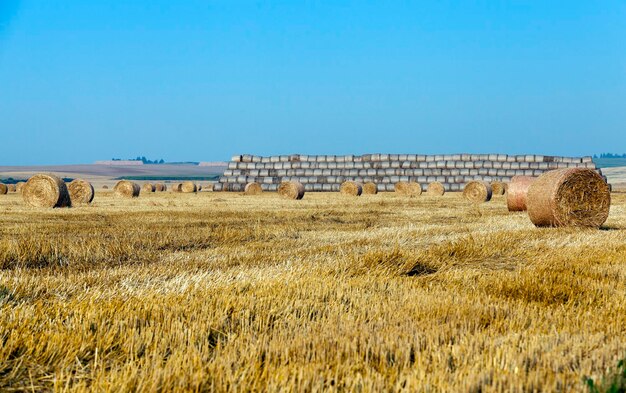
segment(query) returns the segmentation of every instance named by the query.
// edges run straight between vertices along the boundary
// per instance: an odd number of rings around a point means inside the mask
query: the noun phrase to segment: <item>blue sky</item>
[[[87,163],[100,159],[134,157],[138,155],[169,160],[222,160],[239,153],[267,154],[428,153],[487,152],[579,155],[626,151],[626,3],[622,1],[514,2],[481,1],[407,2],[371,1],[293,2],[193,1],[111,1],[104,2],[0,0],[0,165]]]

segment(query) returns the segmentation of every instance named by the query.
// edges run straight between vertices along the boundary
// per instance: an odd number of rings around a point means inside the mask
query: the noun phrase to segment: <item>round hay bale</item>
[[[428,195],[437,196],[443,196],[445,193],[445,188],[442,183],[438,182],[430,182],[427,188],[427,193]]]
[[[34,207],[56,208],[57,207],[71,207],[71,201],[67,186],[58,176],[50,174],[36,174],[29,179],[22,187],[22,195],[25,202]]]
[[[190,181],[185,181],[187,182],[182,183],[180,187],[180,192],[185,193],[193,193],[197,192],[197,187],[195,183]]]
[[[8,186],[2,183],[0,183],[0,195],[3,195],[8,193]]]
[[[605,222],[608,217],[610,205],[610,195],[609,186],[599,174],[593,170],[586,168],[566,168],[546,172],[538,177],[529,187],[527,197],[527,206],[529,218],[536,226],[566,227],[587,227],[598,228]]]
[[[23,189],[24,185],[25,187],[26,182],[20,182],[16,183],[16,192],[21,193]]]
[[[470,181],[465,187],[463,192],[463,196],[468,200],[473,203],[481,203],[486,202],[491,200],[492,194],[491,184],[483,181]]]
[[[536,179],[536,177],[524,176],[514,176],[508,185],[507,196],[507,207],[509,211],[527,211],[527,195],[529,187]]]
[[[359,183],[352,181],[346,181],[341,184],[340,189],[340,193],[344,195],[355,196],[359,196],[362,194],[363,190],[363,186]]]
[[[245,195],[258,195],[262,193],[263,191],[260,183],[255,182],[251,182],[251,183],[246,184],[244,191]]]
[[[368,182],[363,185],[363,189],[362,193],[366,195],[376,195],[378,192],[378,188],[376,184],[372,182]]]
[[[421,185],[416,182],[399,182],[394,185],[395,192],[401,195],[405,195],[413,197],[413,196],[417,196],[421,195],[422,191]]]
[[[67,185],[68,190],[72,204],[72,205],[79,204],[88,204],[92,202],[94,198],[95,192],[92,184],[84,180],[80,179],[75,179]]]
[[[181,192],[182,187],[182,183],[177,183],[172,186],[172,192],[178,193]]]
[[[109,186],[108,185],[104,185],[103,184],[102,189],[107,190],[109,189]]]
[[[8,192],[14,193],[15,191],[16,193],[16,185],[14,184],[9,184],[8,186],[7,184]]]
[[[151,183],[144,183],[141,189],[141,192],[144,193],[150,193],[155,192],[156,188],[154,187],[156,186]]]
[[[506,183],[497,181],[493,181],[495,182],[491,182],[492,194],[495,195],[504,195],[506,192],[507,186],[506,188]]]
[[[139,196],[141,188],[138,184],[131,181],[121,180],[114,186],[115,195],[119,197],[130,198],[135,198]]]
[[[290,181],[286,182],[283,182],[279,185],[278,190],[278,194],[282,197],[288,199],[296,200],[300,200],[304,197],[305,191],[304,187],[301,183],[294,181]]]
[[[163,192],[167,190],[167,186],[163,183],[156,183],[155,186],[155,191],[158,192]]]

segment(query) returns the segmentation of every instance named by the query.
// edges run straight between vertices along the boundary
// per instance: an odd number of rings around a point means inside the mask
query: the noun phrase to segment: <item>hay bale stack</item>
[[[565,168],[547,172],[537,178],[529,187],[527,197],[527,207],[530,220],[537,226],[566,227],[587,227],[598,228],[605,222],[608,217],[610,205],[610,195],[609,186],[599,174],[592,169],[582,168]]]
[[[341,184],[340,189],[340,193],[344,195],[355,196],[359,196],[362,194],[363,190],[363,186],[359,183],[352,181],[346,181]]]
[[[115,195],[119,197],[130,198],[135,198],[139,196],[140,192],[140,186],[134,182],[125,180],[121,180],[115,185],[114,189]]]
[[[91,183],[82,179],[75,179],[67,185],[68,190],[70,197],[72,205],[81,204],[88,204],[92,202],[94,198],[95,192],[93,187]]]
[[[141,189],[141,192],[144,193],[151,193],[156,191],[156,186],[151,183],[144,183]]]
[[[8,186],[2,183],[0,183],[0,195],[3,195],[8,193]]]
[[[483,181],[470,181],[465,187],[463,192],[463,196],[468,200],[473,203],[483,203],[491,200],[492,194],[491,184]]]
[[[29,179],[22,187],[21,191],[25,202],[34,207],[54,208],[71,206],[71,201],[67,186],[58,176],[50,174],[36,174]]]
[[[301,183],[294,181],[289,181],[287,182],[283,182],[279,185],[278,190],[278,194],[282,197],[288,199],[297,200],[301,200],[304,196],[305,192],[305,188]]]
[[[16,193],[16,185],[14,184],[9,184],[8,186],[7,184],[8,192],[14,193],[15,191]]]
[[[430,195],[437,196],[441,196],[445,194],[445,188],[442,183],[438,182],[430,182],[427,188],[427,194]]]
[[[167,191],[167,186],[163,183],[156,183],[155,186],[155,192],[162,192]]]
[[[421,195],[422,191],[421,184],[414,182],[399,182],[394,185],[395,192],[401,195],[413,196],[417,196]]]
[[[527,211],[527,195],[529,187],[536,179],[536,177],[524,176],[514,176],[508,185],[507,196],[507,206],[509,211]]]
[[[492,194],[495,195],[504,195],[506,192],[507,186],[506,188],[506,183],[497,181],[493,181],[495,182],[491,182]]]
[[[364,184],[362,188],[363,188],[362,193],[366,195],[376,195],[378,192],[378,188],[376,184],[372,182],[368,182]]]
[[[21,193],[22,193],[23,187],[25,186],[26,182],[20,182],[16,183],[16,192]]]
[[[197,187],[195,183],[190,181],[186,181],[180,185],[180,192],[185,193],[193,193],[197,192]]]
[[[263,191],[260,183],[255,182],[251,182],[251,183],[246,184],[244,191],[245,195],[258,195],[262,193]]]

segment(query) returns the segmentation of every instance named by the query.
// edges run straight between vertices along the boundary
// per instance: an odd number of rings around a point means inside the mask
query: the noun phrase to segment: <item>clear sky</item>
[[[100,159],[137,157],[203,161],[229,159],[232,154],[315,154],[500,152],[577,155],[626,151],[626,1],[432,1],[274,1],[138,1],[0,0],[0,165],[87,163]]]

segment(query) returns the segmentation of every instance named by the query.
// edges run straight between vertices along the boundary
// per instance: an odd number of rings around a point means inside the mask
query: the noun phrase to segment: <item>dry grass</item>
[[[614,194],[611,214],[602,229],[535,229],[525,213],[508,213],[503,196],[479,206],[467,204],[458,192],[435,198],[404,198],[389,192],[352,200],[333,193],[308,193],[301,202],[279,198],[274,192],[252,197],[234,193],[154,194],[147,198],[120,199],[99,190],[92,205],[72,209],[42,210],[25,207],[20,195],[10,194],[0,199],[0,390],[116,391],[253,390],[467,391],[584,390],[583,375],[598,378],[626,354],[626,200],[626,195]]]

